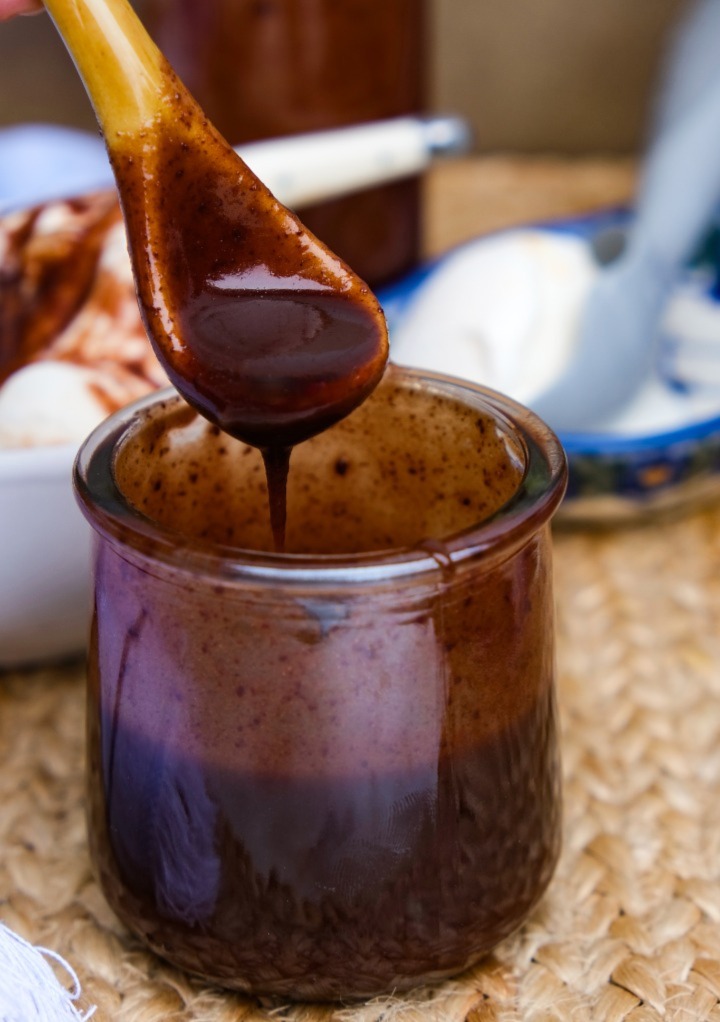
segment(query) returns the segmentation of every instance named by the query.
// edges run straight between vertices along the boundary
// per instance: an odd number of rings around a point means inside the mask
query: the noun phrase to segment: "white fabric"
[[[78,978],[73,969],[56,953],[44,948],[35,947],[0,922],[0,1022],[87,1022],[95,1012],[94,1006],[82,1014],[74,1004],[81,992]],[[72,986],[69,990],[58,979],[50,964],[49,958],[65,971]]]

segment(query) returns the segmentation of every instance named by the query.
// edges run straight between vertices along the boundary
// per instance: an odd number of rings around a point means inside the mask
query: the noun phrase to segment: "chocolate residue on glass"
[[[42,363],[62,364],[75,370],[79,386],[107,415],[168,383],[156,359],[139,314],[127,253],[124,229],[115,191],[105,191],[76,198],[50,201],[0,217],[0,390],[18,373]],[[69,420],[63,415],[56,441],[52,428],[66,395],[61,391],[51,395],[45,414],[38,422],[30,406],[19,417],[12,411],[19,399],[15,396],[3,402],[0,445],[14,447],[82,439],[82,432],[68,434]],[[48,377],[40,376],[42,389]]]

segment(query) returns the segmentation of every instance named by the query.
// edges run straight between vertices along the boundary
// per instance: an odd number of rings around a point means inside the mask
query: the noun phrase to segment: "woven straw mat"
[[[76,667],[0,676],[0,919],[32,941],[55,949],[72,962],[83,984],[85,1004],[97,1004],[97,1018],[133,1022],[185,1019],[207,1022],[258,1022],[272,1017],[300,1022],[478,1022],[559,1019],[639,1022],[720,1018],[720,511],[699,513],[685,520],[599,534],[564,533],[556,537],[560,704],[562,712],[566,810],[564,852],[547,896],[524,928],[478,968],[436,988],[352,1007],[266,1006],[206,987],[163,964],[126,933],[111,913],[92,878],[86,850],[82,802],[83,716],[82,668]]]

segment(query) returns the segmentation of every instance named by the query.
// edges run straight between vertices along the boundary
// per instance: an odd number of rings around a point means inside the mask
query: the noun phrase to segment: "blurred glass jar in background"
[[[325,129],[422,112],[424,100],[424,0],[146,0],[147,24],[159,45],[215,125],[233,145],[273,137]],[[379,285],[403,273],[417,262],[420,242],[420,181],[416,178],[373,188],[301,210],[304,223],[372,285]]]

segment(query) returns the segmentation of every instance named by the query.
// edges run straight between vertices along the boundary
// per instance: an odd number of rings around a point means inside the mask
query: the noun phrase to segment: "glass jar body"
[[[256,478],[250,449],[235,447],[176,399],[152,398],[147,429],[134,428],[132,409],[110,420],[80,453],[75,479],[83,508],[95,529],[95,602],[89,655],[88,754],[89,827],[92,857],[106,896],[121,919],[163,957],[214,982],[254,993],[304,999],[367,997],[450,976],[480,958],[523,921],[548,885],[558,855],[561,816],[555,705],[550,516],[561,496],[565,471],[559,446],[548,432],[525,435],[481,394],[481,404],[457,404],[464,417],[451,419],[457,449],[433,429],[445,405],[412,400],[430,391],[429,375],[403,373],[380,388],[357,413],[297,451],[295,517],[306,518],[314,545],[323,520],[338,512],[347,521],[342,495],[357,474],[353,506],[366,494],[369,502],[345,536],[331,523],[324,543],[344,547],[379,507],[373,486],[390,478],[382,503],[406,524],[420,506],[453,507],[451,522],[473,521],[472,500],[497,494],[487,522],[441,541],[421,540],[429,521],[415,522],[413,546],[374,552],[275,555],[208,544],[209,501],[201,500],[197,526],[176,517],[180,491],[185,515],[193,499],[192,478],[202,475],[217,504],[234,499],[239,484],[219,486],[232,470]],[[406,417],[414,407],[421,413],[420,450],[438,445],[438,461],[418,460],[415,445],[383,416]],[[479,389],[435,379],[433,399],[479,394]],[[367,424],[379,419],[388,444],[363,446]],[[215,523],[236,522],[252,501],[250,490]],[[169,492],[170,523],[151,501]],[[477,433],[478,469],[468,450]],[[460,474],[437,472],[458,462]],[[171,464],[164,476],[152,458]],[[306,479],[316,481],[303,505]],[[189,435],[186,453],[177,436]],[[477,492],[466,484],[478,474]]]
[[[418,113],[424,109],[425,27],[424,0],[246,0],[149,0],[148,24],[158,44],[214,123],[232,145]],[[368,189],[300,211],[306,225],[373,287],[401,274],[417,262],[420,244],[420,186],[416,178]]]

